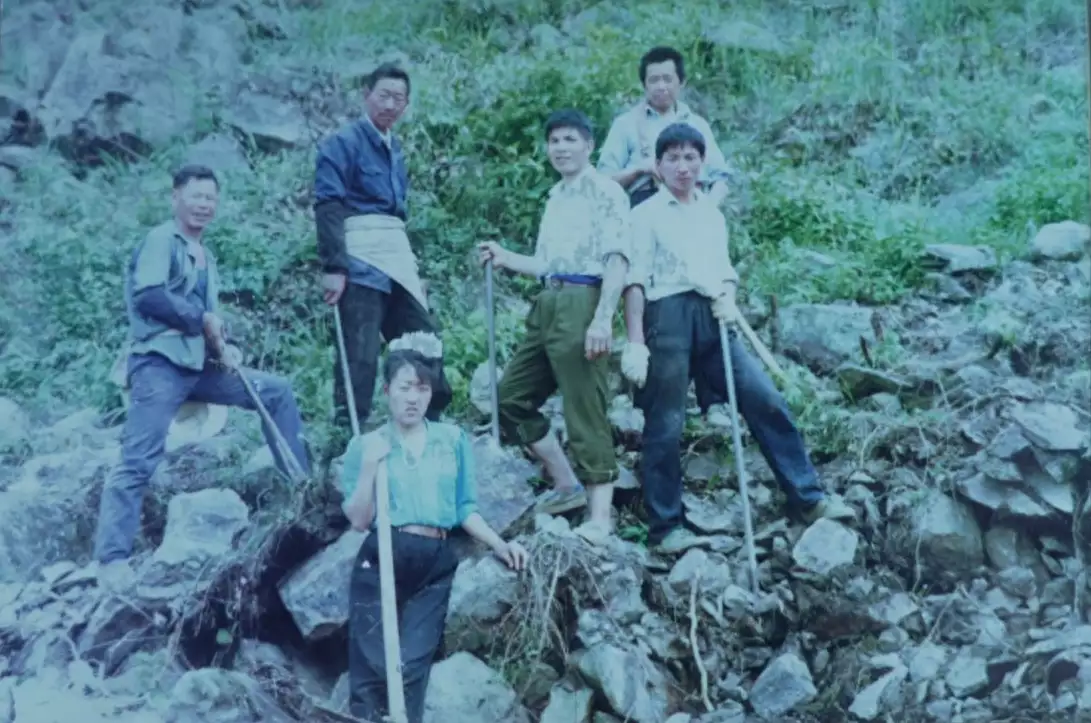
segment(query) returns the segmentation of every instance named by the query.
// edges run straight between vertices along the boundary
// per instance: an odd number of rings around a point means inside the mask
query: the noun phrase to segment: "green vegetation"
[[[470,253],[478,239],[497,238],[525,252],[531,249],[544,192],[555,182],[542,154],[541,121],[554,107],[577,106],[593,116],[602,139],[613,115],[639,96],[636,61],[651,44],[673,44],[687,54],[691,103],[709,118],[726,153],[749,180],[747,212],[733,218],[733,254],[745,272],[747,294],[776,295],[780,304],[844,299],[877,304],[892,303],[922,283],[917,252],[927,243],[989,243],[1006,256],[1019,252],[1029,225],[1088,216],[1087,98],[1084,71],[1084,7],[1075,0],[881,0],[815,3],[697,0],[683,5],[657,0],[627,8],[603,4],[568,25],[571,39],[556,46],[540,23],[560,25],[592,3],[573,0],[466,0],[365,4],[347,1],[295,12],[289,41],[265,41],[255,50],[261,64],[281,56],[336,72],[338,60],[359,61],[359,42],[407,54],[415,80],[412,112],[402,130],[413,160],[412,234],[442,320],[458,411],[466,411],[468,379],[485,355],[482,276]],[[17,230],[11,251],[21,264],[5,314],[22,315],[0,327],[34,338],[8,347],[0,369],[0,386],[25,399],[112,408],[120,404],[105,375],[124,336],[120,271],[134,241],[167,212],[168,170],[184,152],[180,144],[137,166],[99,168],[78,183],[51,166],[34,168],[6,220]],[[256,158],[255,170],[228,176],[224,206],[211,242],[229,275],[225,283],[246,319],[245,345],[260,366],[292,375],[310,424],[321,429],[329,415],[332,363],[324,310],[315,289],[313,229],[308,210],[312,149]],[[521,319],[505,307],[497,314],[502,362],[521,332]],[[828,415],[800,400],[797,406],[807,424],[829,425]],[[531,285],[502,278],[497,289],[505,297],[529,295]],[[817,269],[805,250],[818,251],[836,263]]]

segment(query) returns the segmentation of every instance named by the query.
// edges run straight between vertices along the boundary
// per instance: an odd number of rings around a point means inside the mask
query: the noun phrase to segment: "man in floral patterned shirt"
[[[622,358],[622,373],[639,387],[634,400],[645,416],[641,470],[645,506],[649,519],[649,544],[665,553],[676,553],[711,541],[695,536],[683,527],[681,456],[680,444],[685,420],[688,390],[691,379],[695,380],[698,404],[705,413],[711,405],[728,401],[718,323],[735,324],[739,314],[735,301],[739,278],[729,259],[726,219],[714,202],[695,188],[706,150],[704,136],[689,124],[679,123],[666,127],[656,140],[655,159],[664,187],[633,211],[633,257],[625,294],[626,319],[629,341]],[[842,500],[824,492],[784,398],[733,332],[729,338],[739,409],[787,498],[809,522],[821,517],[850,520],[855,514]]]
[[[612,321],[628,272],[630,250],[629,201],[621,186],[589,165],[594,142],[589,118],[576,110],[555,111],[546,122],[545,134],[550,162],[562,178],[551,190],[541,221],[534,256],[520,255],[491,242],[480,245],[482,262],[541,279],[544,285],[527,318],[527,334],[505,370],[499,390],[500,422],[505,435],[529,447],[541,460],[555,487],[539,501],[539,511],[556,514],[589,504],[589,521],[577,530],[591,541],[600,541],[611,533],[612,490],[617,471],[612,429],[607,417],[608,361],[612,340]],[[569,464],[540,407],[559,387],[563,400],[563,410],[574,466]]]

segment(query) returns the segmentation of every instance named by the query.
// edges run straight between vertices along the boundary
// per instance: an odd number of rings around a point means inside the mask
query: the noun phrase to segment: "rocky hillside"
[[[747,589],[738,489],[722,415],[693,416],[687,431],[688,518],[713,544],[664,560],[644,549],[635,467],[643,421],[619,383],[611,410],[626,473],[618,501],[621,542],[593,551],[569,531],[570,520],[529,515],[538,470],[516,451],[476,445],[485,515],[500,529],[524,539],[534,563],[521,577],[467,547],[452,599],[444,657],[432,675],[428,721],[571,723],[894,720],[950,722],[1091,720],[1091,489],[1091,278],[1084,8],[1070,0],[775,3],[616,4],[563,0],[410,1],[386,7],[347,2],[157,2],[130,5],[69,0],[4,8],[0,94],[0,362],[0,723],[91,721],[202,723],[343,721],[348,562],[361,540],[336,513],[337,495],[322,483],[292,492],[272,478],[253,415],[235,414],[222,436],[169,454],[146,506],[138,593],[124,600],[102,595],[85,565],[102,479],[117,456],[121,400],[106,375],[124,335],[119,270],[133,242],[168,211],[169,169],[185,158],[212,164],[226,177],[223,212],[211,241],[229,274],[224,297],[250,363],[292,376],[316,446],[326,434],[333,361],[315,288],[309,182],[314,140],[356,114],[357,82],[378,60],[401,59],[415,75],[413,109],[403,129],[413,160],[412,228],[444,326],[460,421],[484,421],[482,286],[467,252],[486,235],[527,248],[550,177],[540,153],[538,123],[552,107],[578,105],[601,126],[637,95],[635,61],[650,44],[673,43],[690,57],[690,101],[710,118],[739,173],[731,221],[749,318],[791,376],[784,386],[830,488],[843,494],[861,518],[854,529],[824,520],[804,529],[783,519],[778,490],[753,443],[745,451],[757,528],[761,593]],[[502,363],[518,336],[529,287],[503,279],[498,319]]]

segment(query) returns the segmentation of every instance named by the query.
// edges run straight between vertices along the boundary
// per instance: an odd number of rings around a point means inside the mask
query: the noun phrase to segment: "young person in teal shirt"
[[[440,347],[434,336],[425,334],[419,348],[401,348],[396,339],[382,369],[392,421],[375,431],[353,439],[346,450],[342,476],[345,499],[344,510],[354,529],[367,532],[375,526],[375,484],[378,474],[387,474],[402,661],[408,723],[422,723],[425,697],[432,661],[443,637],[452,582],[459,561],[447,535],[456,526],[486,545],[512,569],[523,569],[528,553],[516,542],[505,542],[478,513],[472,447],[466,432],[456,425],[425,420],[438,374],[439,354],[421,353],[426,346]],[[350,713],[365,720],[383,720],[387,707],[377,535],[370,533],[362,544],[351,576],[349,636]]]

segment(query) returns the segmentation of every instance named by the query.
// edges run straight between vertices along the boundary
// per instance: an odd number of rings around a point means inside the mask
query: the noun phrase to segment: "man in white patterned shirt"
[[[729,166],[714,137],[709,123],[679,99],[687,79],[683,56],[672,47],[653,47],[641,59],[637,70],[646,97],[615,119],[603,144],[597,166],[599,171],[610,176],[625,188],[634,207],[654,195],[660,184],[654,152],[657,136],[667,125],[677,122],[691,124],[706,140],[706,152],[699,181],[706,189],[714,204],[718,205],[727,197],[730,172]]]
[[[730,262],[726,219],[716,205],[694,187],[707,149],[702,135],[689,124],[670,124],[656,140],[655,158],[664,187],[633,211],[633,257],[625,295],[625,315],[629,341],[622,358],[622,373],[638,386],[634,400],[645,416],[641,465],[644,500],[649,522],[649,545],[669,554],[707,543],[683,527],[681,444],[689,383],[695,381],[700,410],[728,401],[718,323],[735,324],[739,313],[734,299],[740,278]],[[783,396],[732,331],[730,343],[739,410],[790,503],[810,522],[820,517],[851,520],[855,513],[841,499],[824,492]]]
[[[505,436],[529,447],[541,460],[555,487],[539,502],[539,511],[554,514],[589,505],[589,521],[577,530],[591,541],[600,541],[612,532],[612,493],[617,467],[612,429],[607,414],[609,353],[612,341],[612,320],[625,283],[631,249],[629,200],[621,186],[589,165],[594,144],[590,120],[579,111],[564,110],[553,113],[546,122],[545,134],[550,162],[562,178],[550,191],[533,256],[520,255],[493,243],[480,244],[481,262],[538,278],[546,285],[535,300],[526,320],[527,334],[504,371],[498,394],[501,427]],[[558,388],[562,396],[564,417],[574,465],[570,465],[540,408]]]

